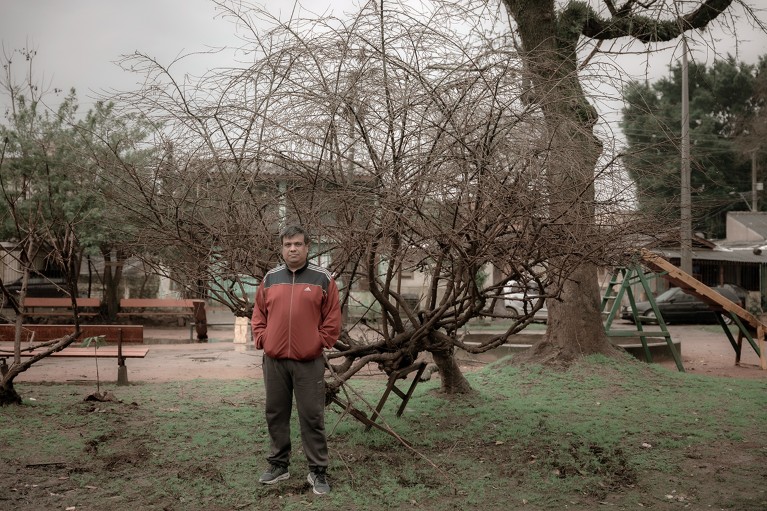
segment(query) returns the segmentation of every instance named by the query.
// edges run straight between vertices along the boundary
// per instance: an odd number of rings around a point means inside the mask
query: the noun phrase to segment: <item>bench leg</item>
[[[124,357],[118,357],[118,369],[117,386],[124,386],[128,384],[127,366],[126,368]]]
[[[127,368],[125,364],[125,358],[122,354],[122,330],[121,327],[118,331],[118,371],[117,386],[123,386],[128,385]]]
[[[208,342],[207,327],[207,319],[205,305],[204,301],[200,300],[194,302],[193,312],[194,320],[194,327],[196,331],[198,342]]]

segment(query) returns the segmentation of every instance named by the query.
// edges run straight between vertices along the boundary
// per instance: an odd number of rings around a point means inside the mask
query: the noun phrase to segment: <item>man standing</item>
[[[298,226],[289,226],[279,233],[284,264],[268,271],[257,289],[252,320],[252,330],[256,348],[264,350],[263,369],[266,394],[265,412],[272,449],[268,457],[269,467],[258,480],[264,484],[272,484],[289,478],[288,468],[291,449],[290,420],[294,393],[298,412],[302,443],[309,465],[308,480],[315,494],[326,494],[331,490],[326,477],[328,455],[324,424],[325,390],[323,349],[332,348],[340,335],[341,317],[338,287],[327,270],[308,262],[310,240],[305,230]]]

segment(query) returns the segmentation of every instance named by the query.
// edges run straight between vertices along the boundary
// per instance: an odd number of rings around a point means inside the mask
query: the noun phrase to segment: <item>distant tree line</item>
[[[725,234],[725,219],[727,211],[748,210],[751,199],[752,164],[763,169],[767,157],[767,57],[762,57],[756,65],[741,63],[730,56],[709,65],[691,62],[689,68],[692,208],[694,229],[711,238],[723,238]],[[628,150],[624,159],[629,174],[636,184],[640,208],[651,215],[654,211],[679,218],[680,190],[681,99],[682,67],[678,64],[671,68],[669,75],[652,83],[632,82],[625,88],[622,127],[628,143]],[[758,210],[767,210],[767,201],[762,200]],[[762,171],[758,181],[765,179]]]

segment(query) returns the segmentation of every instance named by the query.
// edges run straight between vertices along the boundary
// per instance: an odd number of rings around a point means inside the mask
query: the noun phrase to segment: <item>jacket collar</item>
[[[307,260],[303,266],[294,271],[290,269],[290,268],[286,263],[285,266],[286,270],[296,275],[302,273],[309,265],[308,257]]]

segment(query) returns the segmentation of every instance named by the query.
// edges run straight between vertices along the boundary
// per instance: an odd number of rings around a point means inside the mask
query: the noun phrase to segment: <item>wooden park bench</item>
[[[181,326],[187,321],[194,325],[197,331],[198,340],[207,340],[207,320],[204,300],[198,299],[155,299],[129,298],[120,300],[120,310],[117,317],[174,317],[178,318]]]
[[[143,344],[143,325],[81,325],[82,339],[90,337],[103,336],[107,345],[99,347],[97,355],[92,347],[87,348],[70,346],[59,352],[55,352],[50,356],[65,357],[92,357],[117,358],[118,364],[118,384],[127,384],[127,369],[125,365],[125,358],[145,358],[149,348],[135,347],[136,344]],[[21,343],[28,345],[32,345],[62,338],[72,333],[73,325],[53,325],[23,324],[21,334]],[[15,336],[15,324],[0,324],[0,370],[6,364],[6,358],[13,357],[13,343]],[[25,348],[20,355],[29,358],[41,350]],[[134,346],[124,347],[124,342]]]
[[[70,346],[60,351],[53,353],[49,356],[58,357],[95,358],[114,358],[120,356],[124,358],[145,358],[149,350],[149,347],[124,347],[120,350],[118,346],[102,346],[97,349],[90,347]],[[22,357],[31,357],[39,354],[45,350],[42,349],[35,349],[20,352]],[[12,352],[3,348],[0,352],[0,358],[8,358],[13,356]]]
[[[70,316],[73,314],[72,303],[72,299],[67,297],[59,298],[27,297],[24,301],[24,315],[28,317],[49,317]],[[79,316],[83,317],[88,316],[98,316],[101,302],[99,298],[81,298],[79,297],[75,299],[77,306]]]
[[[76,347],[70,346],[60,351],[52,353],[48,356],[55,357],[96,358],[116,358],[118,363],[118,385],[124,385],[128,383],[127,374],[127,368],[125,364],[125,359],[130,358],[145,358],[149,350],[147,347],[125,347],[119,346],[102,346],[97,349],[90,347]],[[14,356],[11,345],[7,348],[0,348],[0,371],[7,371],[6,359]],[[35,356],[45,351],[43,349],[29,349],[21,351],[20,355],[26,358]]]
[[[195,320],[195,307],[202,306],[204,309],[204,303],[202,300],[180,299],[155,299],[129,298],[120,300],[120,312],[117,313],[119,317],[141,316],[142,317],[176,317],[183,321],[187,319]]]

